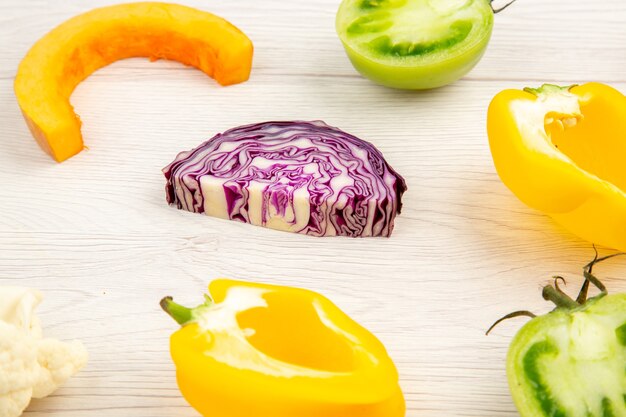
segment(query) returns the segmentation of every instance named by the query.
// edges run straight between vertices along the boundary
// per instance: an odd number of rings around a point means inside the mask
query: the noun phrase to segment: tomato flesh
[[[491,35],[493,24],[493,14],[489,0],[343,0],[337,14],[336,28],[347,54],[355,68],[363,75],[378,83],[389,87],[407,89],[428,89],[446,85],[462,77],[476,65],[484,53]]]
[[[520,330],[512,342],[507,359],[507,371],[511,392],[515,403],[522,417],[626,417],[626,295],[618,294],[591,299],[584,305],[574,310],[558,309],[546,315],[533,319]]]

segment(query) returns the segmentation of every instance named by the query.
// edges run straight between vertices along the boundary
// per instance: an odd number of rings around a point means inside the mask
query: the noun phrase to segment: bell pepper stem
[[[194,308],[189,308],[181,305],[173,301],[173,297],[169,296],[164,297],[160,302],[161,308],[167,313],[178,323],[182,326],[186,325],[194,320],[194,312],[199,309],[211,307],[213,305],[213,301],[209,295],[204,294],[204,303]]]
[[[192,309],[183,306],[174,302],[172,296],[167,296],[160,301],[160,305],[163,310],[167,313],[178,323],[182,326],[186,324],[192,320],[193,316]]]
[[[567,86],[560,86],[552,84],[545,83],[541,87],[535,88],[527,87],[523,89],[524,91],[532,94],[538,97],[544,95],[556,94],[568,92],[571,88],[575,86],[575,84]]]

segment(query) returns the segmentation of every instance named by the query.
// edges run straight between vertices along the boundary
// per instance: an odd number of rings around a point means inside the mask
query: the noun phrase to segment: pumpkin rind
[[[248,37],[229,22],[210,13],[175,4],[150,2],[123,4],[95,9],[72,18],[60,25],[36,42],[19,65],[14,86],[18,102],[31,132],[44,151],[50,154],[56,161],[61,162],[78,153],[84,148],[80,129],[81,123],[68,100],[77,85],[96,70],[118,60],[133,57],[147,57],[152,60],[163,59],[174,60],[199,69],[215,79],[220,85],[230,85],[248,80],[252,63],[253,46]]]

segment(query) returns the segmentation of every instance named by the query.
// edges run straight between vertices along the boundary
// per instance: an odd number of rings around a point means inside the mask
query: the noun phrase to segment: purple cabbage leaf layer
[[[391,236],[395,216],[400,213],[402,195],[407,189],[405,180],[388,165],[381,153],[371,144],[321,121],[285,121],[253,124],[234,128],[215,136],[191,151],[182,152],[163,171],[167,181],[166,188],[167,201],[180,209],[271,228],[315,236]]]

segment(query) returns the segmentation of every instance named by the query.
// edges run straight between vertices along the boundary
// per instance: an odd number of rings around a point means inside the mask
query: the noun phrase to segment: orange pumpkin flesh
[[[54,29],[34,44],[19,66],[14,86],[18,102],[31,132],[41,147],[57,161],[61,162],[80,152],[84,148],[80,127],[81,123],[68,100],[77,85],[96,70],[118,60],[131,57],[148,57],[152,60],[161,59],[174,60],[199,69],[215,79],[220,85],[228,85],[246,81],[249,76],[252,62],[253,46],[245,34],[225,20],[212,14],[176,4],[146,2],[123,4],[96,9],[70,19]]]

